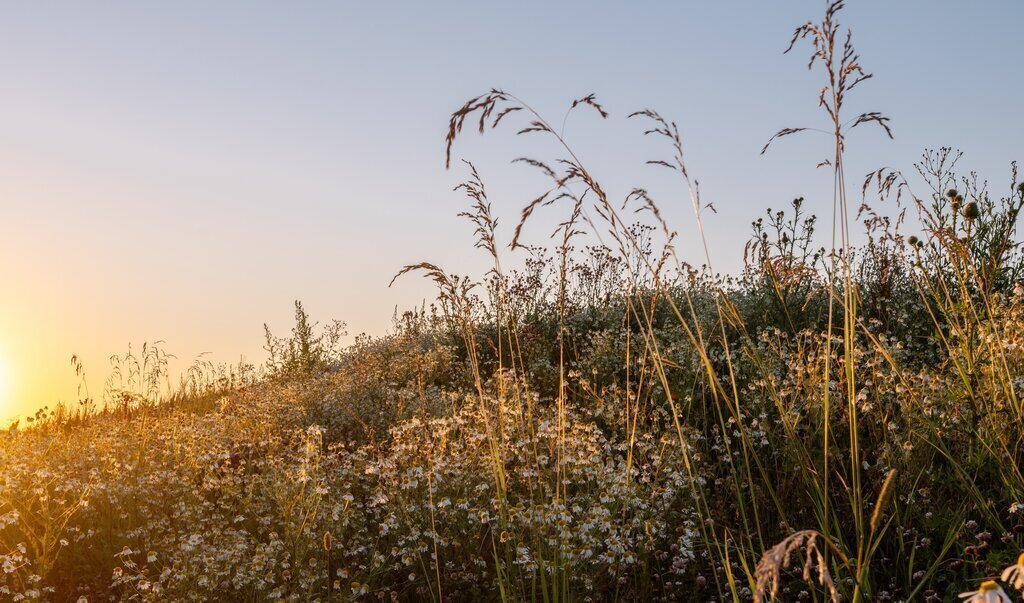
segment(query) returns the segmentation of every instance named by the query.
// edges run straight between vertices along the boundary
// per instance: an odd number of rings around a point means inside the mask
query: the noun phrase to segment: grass
[[[753,223],[741,275],[718,277],[703,231],[708,204],[686,164],[680,127],[650,108],[629,115],[661,150],[646,164],[678,174],[705,255],[698,270],[677,255],[675,232],[646,188],[637,186],[615,200],[554,124],[513,94],[495,88],[467,102],[452,115],[445,144],[448,167],[467,123],[482,133],[514,123],[521,135],[538,137],[538,156],[514,160],[547,178],[505,243],[479,170],[466,161],[466,218],[493,267],[478,279],[453,275],[429,261],[410,264],[396,278],[420,272],[439,286],[435,304],[398,317],[390,334],[339,346],[343,324],[315,325],[297,302],[295,329],[286,338],[267,333],[266,366],[217,367],[201,359],[172,387],[160,345],[115,358],[100,402],[82,388],[80,406],[40,413],[30,427],[8,429],[0,438],[0,595],[19,600],[476,600],[951,601],[966,590],[978,601],[1020,598],[1024,536],[1024,429],[1024,284],[1016,226],[1024,196],[1014,165],[1009,188],[994,194],[976,175],[958,175],[958,153],[926,150],[914,178],[886,167],[866,175],[855,202],[843,171],[848,129],[873,124],[892,137],[889,120],[877,112],[847,116],[843,103],[868,78],[840,21],[842,2],[830,2],[822,20],[797,27],[790,48],[805,40],[824,85],[818,101],[832,139],[823,165],[835,176],[830,244],[817,248],[817,220],[800,200]],[[539,212],[561,212],[549,249],[524,245]],[[613,120],[592,93],[571,102],[561,123],[580,111]],[[889,199],[898,210],[889,217],[871,208],[876,199]],[[809,128],[785,128],[768,145]],[[853,229],[863,226],[866,243],[855,247]],[[904,235],[908,211],[917,234]]]

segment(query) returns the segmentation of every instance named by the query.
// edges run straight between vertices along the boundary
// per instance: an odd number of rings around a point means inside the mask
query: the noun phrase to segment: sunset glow
[[[0,351],[0,422],[5,421],[12,410],[10,403],[11,393],[10,372],[7,359]],[[0,425],[1,428],[7,425]]]
[[[928,601],[1011,602],[1024,590],[1024,166],[1023,0],[834,0],[703,2],[640,1],[399,2],[130,2],[0,2],[0,583],[0,602],[430,602]]]

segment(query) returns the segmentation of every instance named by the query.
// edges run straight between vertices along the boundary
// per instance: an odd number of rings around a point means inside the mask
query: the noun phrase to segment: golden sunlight
[[[1024,603],[1024,107],[1023,0],[962,3],[846,1],[762,2],[487,2],[364,2],[134,3],[53,1],[2,4],[0,135],[0,602],[253,601],[618,601]]]
[[[10,399],[10,381],[8,367],[6,359],[0,354],[0,419],[4,418],[6,413],[11,409]]]

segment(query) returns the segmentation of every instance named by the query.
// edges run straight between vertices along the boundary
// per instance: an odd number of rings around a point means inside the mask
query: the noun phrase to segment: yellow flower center
[[[979,592],[987,592],[997,590],[999,587],[996,581],[992,580],[989,580],[982,583],[979,588]]]
[[[1017,563],[1018,566],[1024,566],[1024,552],[1022,552],[1018,558]]]

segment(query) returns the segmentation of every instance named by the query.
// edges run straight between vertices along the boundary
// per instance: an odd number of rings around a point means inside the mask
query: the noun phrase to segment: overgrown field
[[[343,325],[316,326],[297,302],[295,329],[283,338],[266,331],[269,359],[264,367],[215,367],[198,363],[172,388],[159,346],[119,358],[103,392],[0,433],[0,599],[74,601],[436,600],[923,601],[1020,601],[1024,578],[1024,260],[1016,229],[1024,192],[1013,165],[1010,185],[994,188],[959,167],[959,154],[946,148],[925,152],[913,175],[885,169],[845,182],[845,135],[851,127],[890,126],[881,113],[846,114],[842,103],[866,77],[832,2],[823,20],[797,28],[793,43],[811,45],[812,67],[824,77],[820,106],[832,139],[823,167],[836,176],[832,237],[821,237],[802,198],[752,224],[741,275],[713,275],[709,256],[689,264],[675,253],[676,232],[664,221],[657,201],[641,186],[613,200],[558,129],[513,95],[493,89],[453,113],[447,142],[450,159],[464,128],[513,127],[537,139],[539,157],[518,160],[550,179],[510,232],[498,228],[480,173],[468,163],[464,214],[494,268],[477,279],[455,276],[430,263],[410,264],[398,276],[422,273],[439,285],[435,304],[397,317],[391,333],[340,346]],[[688,198],[698,236],[709,210],[685,164],[679,129],[653,110],[629,116],[651,135],[652,169],[674,170]],[[561,213],[549,249],[519,245],[541,213]],[[592,94],[574,101],[569,110],[611,119]]]

